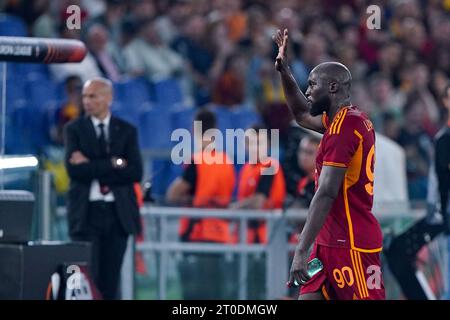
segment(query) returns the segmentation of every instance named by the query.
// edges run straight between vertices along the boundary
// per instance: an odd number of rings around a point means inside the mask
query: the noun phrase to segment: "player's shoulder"
[[[354,106],[350,106],[342,109],[336,116],[335,119],[330,127],[330,134],[339,134],[342,132],[348,132],[352,133],[356,130],[362,133],[362,129],[367,129],[363,131],[373,131],[373,125],[368,116],[361,110]]]
[[[347,123],[361,123],[367,120],[371,121],[369,119],[369,118],[366,113],[365,113],[355,106],[351,106],[346,108],[347,110],[345,118]]]

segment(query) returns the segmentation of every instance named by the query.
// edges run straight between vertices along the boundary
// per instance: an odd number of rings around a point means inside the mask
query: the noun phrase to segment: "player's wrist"
[[[278,61],[277,59],[277,63],[278,71],[281,73],[286,72],[288,71],[288,67],[285,62],[281,59],[279,59]]]
[[[306,254],[308,252],[308,248],[306,248],[300,244],[296,247],[295,251],[300,254]]]

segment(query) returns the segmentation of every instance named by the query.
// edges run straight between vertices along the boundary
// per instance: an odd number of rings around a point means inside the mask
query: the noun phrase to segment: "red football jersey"
[[[317,244],[328,246],[348,248],[364,252],[377,252],[382,250],[382,232],[378,222],[372,213],[375,148],[375,133],[372,123],[365,114],[353,106],[342,108],[330,124],[324,113],[323,120],[326,130],[320,145],[316,160],[316,189],[318,185],[318,180],[323,166],[333,166],[347,168],[343,184],[335,201],[317,238]]]

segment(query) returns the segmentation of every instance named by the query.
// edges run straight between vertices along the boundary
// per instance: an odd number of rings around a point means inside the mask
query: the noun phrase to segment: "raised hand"
[[[285,68],[287,67],[287,54],[288,34],[288,30],[284,28],[284,32],[282,34],[281,30],[277,30],[277,34],[272,37],[278,46],[279,49],[278,54],[276,58],[275,65],[277,71],[281,71]]]

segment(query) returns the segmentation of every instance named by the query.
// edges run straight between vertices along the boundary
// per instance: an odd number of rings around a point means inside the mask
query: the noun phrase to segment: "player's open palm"
[[[285,28],[282,34],[281,30],[277,30],[277,34],[272,37],[278,46],[279,49],[278,54],[276,58],[275,65],[277,71],[282,71],[282,69],[286,67],[287,63],[287,55],[288,35],[288,30],[286,29]]]

